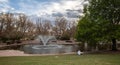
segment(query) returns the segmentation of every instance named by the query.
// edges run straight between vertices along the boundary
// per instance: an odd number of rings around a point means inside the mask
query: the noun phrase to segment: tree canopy
[[[119,34],[120,30],[120,0],[90,0],[89,3],[89,5],[84,7],[84,14],[85,16],[80,20],[79,21],[77,28],[76,38],[77,40],[89,43],[93,43],[94,44],[98,43],[102,41],[110,41],[115,44],[112,45],[114,46],[114,50],[117,50],[115,49],[116,47],[116,39],[117,41],[120,37],[120,32]]]

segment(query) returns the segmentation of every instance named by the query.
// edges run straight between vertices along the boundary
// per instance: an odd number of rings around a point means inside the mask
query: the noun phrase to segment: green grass
[[[0,57],[0,65],[120,65],[120,54],[96,54],[90,55],[91,54],[87,55],[80,55],[82,56],[74,55],[65,55],[51,56],[24,56],[20,57],[22,56],[16,57]]]

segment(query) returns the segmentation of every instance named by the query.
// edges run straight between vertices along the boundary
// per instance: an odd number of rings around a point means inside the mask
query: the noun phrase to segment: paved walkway
[[[0,56],[30,56],[30,54],[24,54],[24,52],[16,50],[0,50]]]
[[[60,55],[71,54],[75,54],[75,52],[70,53],[58,54],[26,54],[22,51],[16,50],[0,50],[0,57],[7,56],[41,56],[54,55]]]

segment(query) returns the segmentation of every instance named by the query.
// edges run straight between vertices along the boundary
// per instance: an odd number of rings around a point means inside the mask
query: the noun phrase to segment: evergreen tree
[[[112,43],[112,50],[117,50],[116,45],[116,39],[117,41],[120,37],[120,22],[119,24],[120,20],[120,0],[90,0],[89,2],[89,6],[85,7],[84,13],[85,11],[85,16],[79,21],[78,25],[77,32],[76,36],[77,40],[82,41],[80,40],[87,42],[95,44],[101,41],[111,41]]]

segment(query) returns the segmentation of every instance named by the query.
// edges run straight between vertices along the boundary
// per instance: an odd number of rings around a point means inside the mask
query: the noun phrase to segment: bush
[[[61,40],[70,40],[70,36],[67,34],[65,34],[61,36],[60,39]]]

